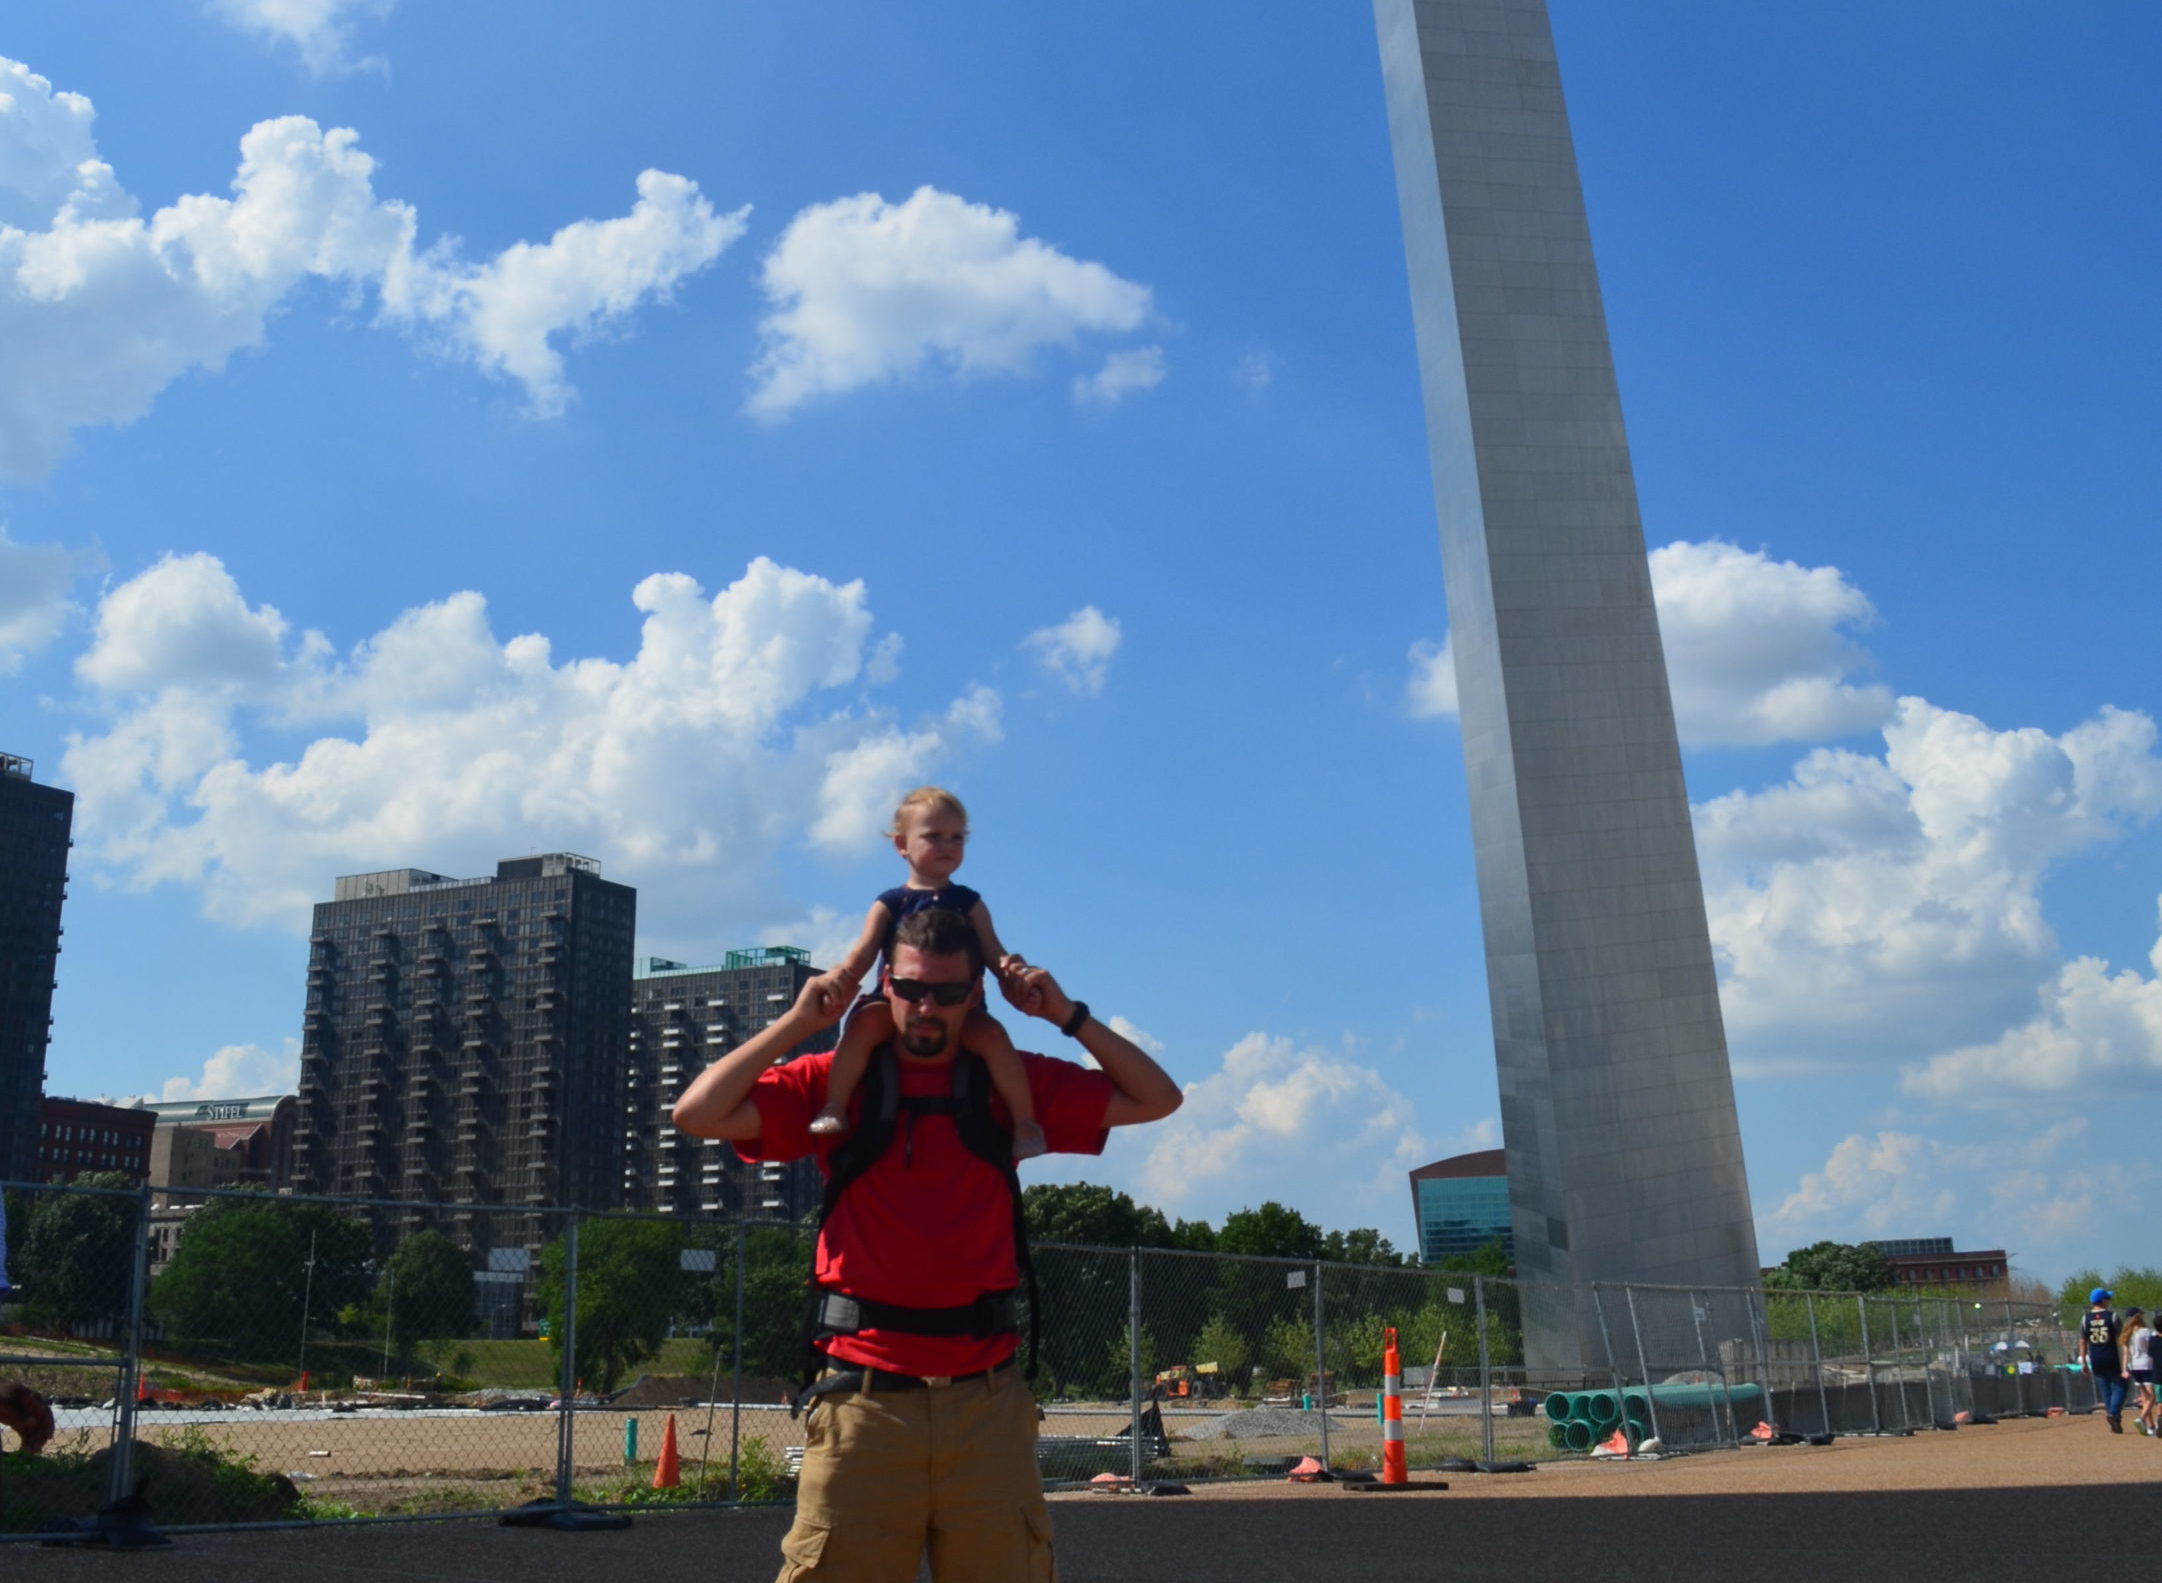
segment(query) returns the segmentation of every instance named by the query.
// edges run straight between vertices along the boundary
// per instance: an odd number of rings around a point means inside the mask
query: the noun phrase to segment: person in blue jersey
[[[2122,1324],[2109,1305],[2114,1293],[2098,1286],[2090,1291],[2089,1308],[2079,1326],[2078,1357],[2094,1381],[2098,1403],[2104,1411],[2110,1433],[2122,1433],[2122,1413],[2128,1389],[2120,1346]]]
[[[907,883],[882,893],[870,906],[859,939],[840,964],[810,982],[814,1007],[824,1015],[838,1016],[853,1003],[832,1063],[824,1105],[810,1124],[810,1133],[821,1137],[844,1134],[850,1127],[849,1107],[874,1051],[894,1037],[894,1020],[883,998],[855,999],[874,962],[891,959],[894,934],[904,917],[935,906],[964,915],[976,934],[983,960],[1005,986],[1020,990],[1029,964],[1003,947],[981,895],[952,881],[964,857],[969,832],[966,809],[957,797],[941,788],[925,786],[908,793],[897,808],[890,837],[909,868]],[[1047,1150],[1022,1062],[1003,1027],[978,1005],[962,1029],[961,1046],[984,1060],[993,1086],[1012,1117],[1013,1154],[1016,1159],[1038,1156]],[[1025,999],[1017,1003],[1027,1015],[1036,1011]]]

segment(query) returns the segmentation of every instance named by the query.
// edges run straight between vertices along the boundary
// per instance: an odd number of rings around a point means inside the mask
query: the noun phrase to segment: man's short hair
[[[893,939],[894,947],[908,946],[928,957],[965,956],[972,977],[981,974],[984,966],[981,943],[973,925],[966,915],[949,908],[931,907],[909,914],[897,926]]]

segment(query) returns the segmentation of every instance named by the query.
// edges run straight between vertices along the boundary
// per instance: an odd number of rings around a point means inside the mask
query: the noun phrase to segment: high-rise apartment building
[[[622,1183],[626,1207],[681,1214],[747,1214],[754,1218],[800,1218],[819,1203],[819,1178],[814,1161],[747,1165],[727,1143],[699,1139],[676,1131],[669,1117],[676,1099],[705,1066],[772,1022],[794,1002],[803,986],[816,972],[806,951],[787,946],[729,952],[722,966],[698,968],[660,958],[640,959],[632,982],[630,1056],[625,1086]],[[789,1057],[833,1047],[836,1031],[829,1029],[790,1050]]]
[[[74,794],[34,782],[32,760],[0,753],[0,1180],[30,1180],[35,1168],[39,1120],[67,874]]]
[[[411,869],[339,877],[333,899],[314,908],[294,1151],[295,1183],[304,1191],[468,1205],[444,1228],[471,1247],[506,1245],[506,1223],[480,1206],[566,1205],[609,1209],[622,1205],[621,1126],[636,891],[603,879],[593,859],[557,853],[500,862],[493,877],[458,879]],[[534,1244],[553,1232],[536,1220],[519,1239]],[[416,1210],[402,1217],[408,1230],[435,1218]]]

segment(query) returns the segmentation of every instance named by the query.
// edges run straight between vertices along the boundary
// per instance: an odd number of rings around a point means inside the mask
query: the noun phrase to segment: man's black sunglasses
[[[889,980],[892,992],[908,1003],[918,1003],[928,995],[937,1005],[949,1007],[961,1004],[976,988],[974,981],[932,984],[913,979],[894,977]]]

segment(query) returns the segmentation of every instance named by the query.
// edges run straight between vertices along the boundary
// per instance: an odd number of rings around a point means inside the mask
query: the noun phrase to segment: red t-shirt
[[[957,1307],[987,1292],[1015,1289],[1019,1281],[1010,1198],[1000,1172],[964,1147],[955,1117],[927,1113],[911,1119],[903,1112],[888,1150],[844,1194],[818,1240],[815,1275],[819,1284],[868,1300],[925,1308]],[[823,1174],[843,1137],[813,1136],[807,1127],[825,1101],[831,1054],[800,1057],[763,1073],[749,1093],[761,1119],[761,1136],[734,1145],[746,1162],[785,1161],[815,1154]],[[1100,1154],[1108,1137],[1103,1115],[1114,1090],[1105,1074],[1068,1061],[1023,1053],[1036,1113],[1051,1152]],[[870,1329],[822,1343],[835,1359],[917,1376],[959,1375],[992,1367],[1015,1352],[1015,1337],[936,1337]],[[951,1091],[950,1063],[928,1065],[901,1056],[896,1062],[903,1096],[943,1096]],[[990,1107],[1002,1126],[1011,1119],[994,1089]]]

